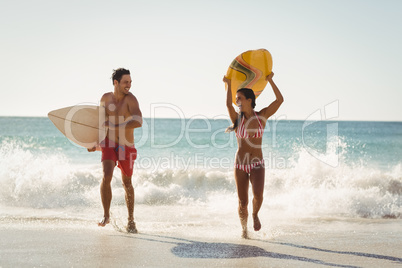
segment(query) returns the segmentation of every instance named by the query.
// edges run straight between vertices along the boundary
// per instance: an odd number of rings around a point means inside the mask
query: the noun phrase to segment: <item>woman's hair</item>
[[[251,105],[252,108],[254,109],[256,105],[255,100],[255,95],[253,90],[248,88],[242,88],[237,90],[237,93],[242,93],[245,97],[246,99],[250,99],[252,100]],[[243,112],[240,112],[240,113],[237,120],[235,121],[233,125],[227,128],[225,132],[228,132],[235,131],[241,121],[243,114]]]

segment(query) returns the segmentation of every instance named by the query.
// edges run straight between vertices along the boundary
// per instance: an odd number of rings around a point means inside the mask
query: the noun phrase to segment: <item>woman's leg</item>
[[[264,185],[265,179],[265,168],[263,164],[253,168],[250,173],[250,181],[252,185],[253,199],[253,212],[254,230],[258,232],[261,228],[261,224],[258,217],[258,213],[261,207],[263,200]]]
[[[240,221],[242,226],[243,232],[242,236],[247,239],[247,224],[248,212],[247,208],[248,204],[248,200],[249,178],[249,174],[242,170],[235,168],[234,172],[237,190],[239,203],[238,210]]]

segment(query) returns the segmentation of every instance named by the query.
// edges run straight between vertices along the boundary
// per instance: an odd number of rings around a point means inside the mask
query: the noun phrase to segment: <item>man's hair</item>
[[[130,71],[126,69],[122,68],[117,68],[119,69],[113,70],[112,79],[112,84],[114,84],[114,80],[116,80],[120,83],[122,76],[127,74],[130,75]]]

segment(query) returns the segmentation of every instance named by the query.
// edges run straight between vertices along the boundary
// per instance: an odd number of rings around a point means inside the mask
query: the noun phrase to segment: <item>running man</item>
[[[121,170],[123,184],[125,191],[125,198],[128,211],[128,218],[127,231],[131,233],[137,233],[136,226],[134,220],[134,189],[132,183],[132,178],[134,163],[137,156],[137,151],[134,145],[134,129],[142,126],[142,114],[136,97],[129,91],[132,83],[130,71],[122,68],[113,71],[112,80],[114,87],[114,92],[105,93],[102,97],[100,107],[104,109],[106,121],[105,125],[108,129],[107,136],[100,144],[102,152],[103,178],[100,187],[101,198],[104,211],[104,215],[98,225],[103,227],[110,222],[110,208],[112,197],[111,183],[116,162]],[[96,151],[96,147],[87,149],[90,152]]]

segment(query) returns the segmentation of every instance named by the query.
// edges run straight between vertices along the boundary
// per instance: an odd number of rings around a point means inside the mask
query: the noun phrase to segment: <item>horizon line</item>
[[[285,118],[287,119],[278,119],[278,121],[321,121],[342,122],[377,122],[402,123],[402,119],[401,121],[395,120],[377,120],[355,119],[339,119],[317,120],[295,119],[291,119]],[[229,118],[220,118],[198,117],[187,117],[183,118],[173,117],[153,117],[155,118],[147,117],[142,117],[145,119],[170,119],[168,120],[175,119],[179,120],[182,119],[186,120],[195,119],[199,119],[218,120],[226,120]],[[36,116],[38,115],[33,116],[13,115],[0,115],[0,118],[49,118],[46,116]]]

